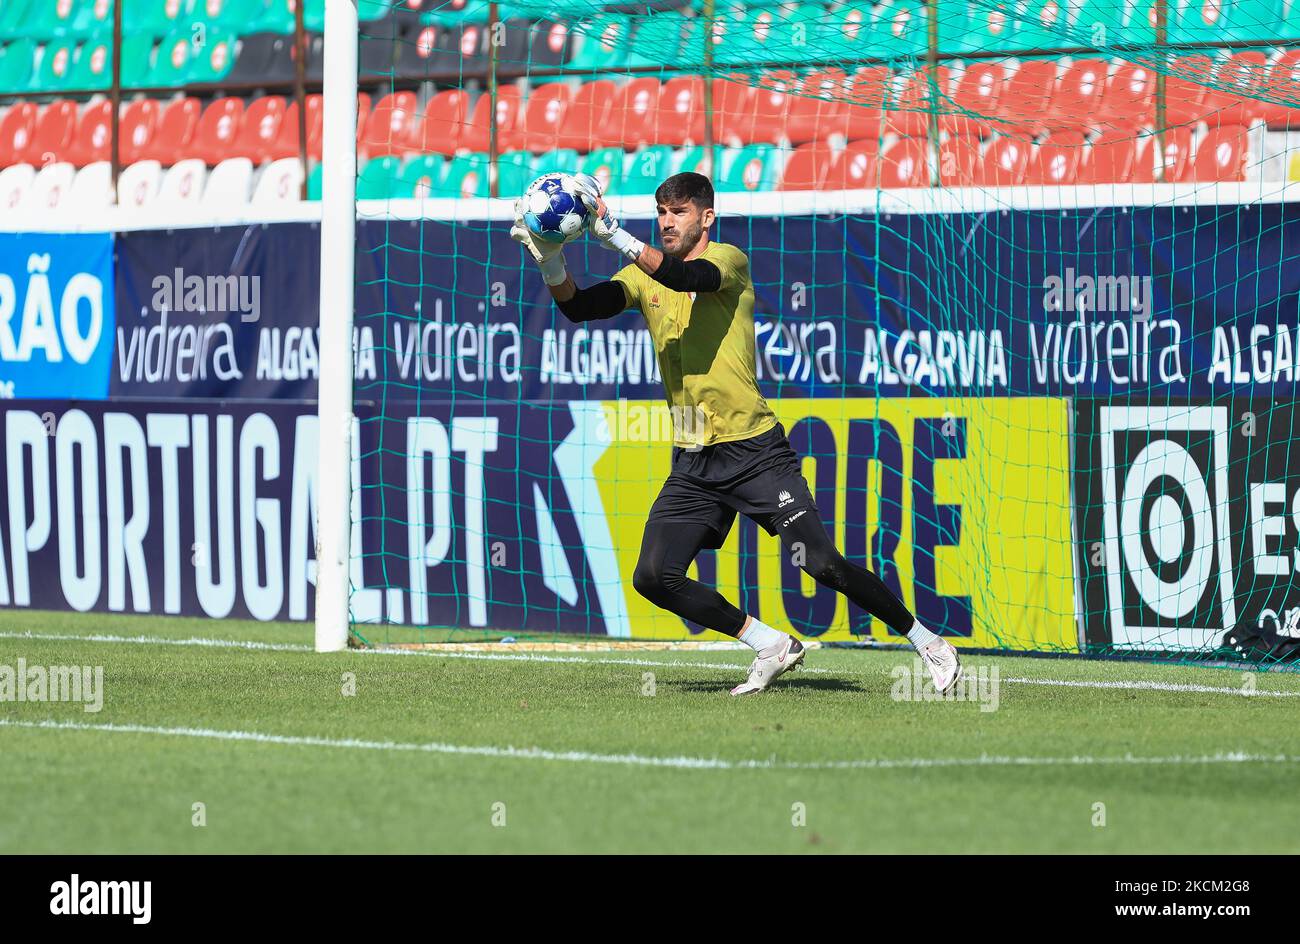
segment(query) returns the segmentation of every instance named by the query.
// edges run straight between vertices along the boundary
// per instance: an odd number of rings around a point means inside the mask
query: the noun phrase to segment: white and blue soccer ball
[[[578,238],[586,229],[589,212],[579,196],[576,178],[568,173],[556,172],[543,175],[529,185],[523,197],[522,216],[530,232],[539,239],[552,243],[563,244]]]

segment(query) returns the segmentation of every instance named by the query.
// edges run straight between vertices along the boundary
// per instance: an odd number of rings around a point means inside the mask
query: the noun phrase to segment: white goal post
[[[318,407],[318,494],[315,648],[321,652],[343,650],[347,645],[349,627],[351,494],[351,441],[353,434],[353,354],[356,153],[358,8],[355,0],[325,0],[323,108],[323,156],[320,240],[320,365]]]

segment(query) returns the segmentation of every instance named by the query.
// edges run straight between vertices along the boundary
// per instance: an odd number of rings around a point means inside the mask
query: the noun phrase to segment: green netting
[[[720,198],[716,237],[748,252],[755,289],[759,381],[795,444],[837,547],[884,578],[926,623],[973,648],[1286,662],[1300,628],[1300,479],[1292,452],[1296,347],[1300,345],[1292,125],[1300,114],[1300,2],[898,1],[879,3],[510,4],[412,4],[362,24],[361,71],[375,108],[363,117],[358,193],[362,198],[360,293],[384,302],[358,313],[383,361],[423,359],[418,370],[359,376],[355,392],[361,432],[353,621],[365,640],[420,640],[428,627],[660,639],[695,638],[702,630],[643,601],[631,584],[645,514],[669,468],[670,447],[631,420],[656,415],[655,369],[634,315],[609,326],[573,326],[551,311],[538,273],[506,236],[513,198],[539,173],[578,170],[598,176],[629,227],[652,239],[655,186],[683,169],[709,173]],[[691,574],[766,621],[824,641],[896,643],[902,639],[790,565],[776,540],[741,522],[721,549],[702,554]],[[583,286],[610,276],[620,261],[586,239],[566,248],[569,269]],[[518,358],[484,355],[489,335]]]

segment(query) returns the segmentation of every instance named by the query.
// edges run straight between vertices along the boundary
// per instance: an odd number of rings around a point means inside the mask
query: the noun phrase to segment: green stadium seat
[[[581,21],[574,26],[576,53],[566,65],[567,69],[586,72],[597,72],[622,67],[628,56],[628,37],[631,31],[631,21],[627,16],[617,15]]]
[[[676,160],[674,149],[666,145],[657,145],[628,154],[625,160],[621,193],[631,195],[652,194],[661,182],[673,173]]]
[[[604,193],[611,194],[621,193],[625,156],[621,147],[605,147],[590,152],[581,163],[580,172],[594,176],[601,183]]]
[[[717,177],[720,169],[724,166],[726,151],[722,146],[714,145],[712,167],[706,165],[706,151],[703,145],[687,149],[679,156],[677,165],[674,169],[675,173],[691,172],[704,174],[712,179]]]
[[[435,154],[413,156],[402,168],[396,192],[397,197],[425,197],[435,195],[438,186],[446,173],[447,163],[443,156]]]
[[[644,17],[633,18],[634,29],[626,65],[634,67],[659,66],[676,63],[685,65],[702,57],[702,49],[697,55],[683,50],[684,18],[678,12],[667,12]]]
[[[208,27],[205,39],[192,57],[186,78],[187,83],[211,83],[218,82],[230,72],[235,60],[236,40],[234,35],[217,27]]]
[[[401,180],[399,159],[392,156],[385,156],[368,161],[358,174],[356,188],[356,198],[360,200],[380,200],[392,198],[400,193],[400,184]]]
[[[125,35],[123,42],[123,52],[121,72],[121,81],[124,88],[137,88],[149,85],[153,59],[162,52],[154,52],[155,37],[150,34]],[[109,70],[112,67],[110,54]],[[108,78],[111,84],[111,72]]]
[[[940,34],[940,45],[943,52],[958,51],[977,51],[984,52],[1007,51],[1025,48],[1019,35],[1022,21],[1016,16],[1014,0],[991,0],[985,3],[973,4],[968,7],[968,14],[960,34],[949,39]],[[941,6],[940,21],[941,26],[950,25],[955,28],[959,26],[959,21],[944,19],[944,12]],[[921,27],[920,37],[924,37],[924,19],[920,16]],[[924,54],[925,49],[924,43],[918,53]]]
[[[456,26],[471,22],[486,23],[489,19],[489,0],[450,0],[449,2],[438,4],[431,10],[424,14],[423,20],[442,26]],[[500,20],[507,19],[499,7],[498,14]]]
[[[183,85],[189,72],[192,61],[196,56],[196,52],[189,27],[181,27],[166,35],[158,48],[154,65],[148,76],[147,84],[151,86],[166,87]],[[124,65],[132,61],[124,57],[123,61]]]
[[[535,163],[532,153],[524,150],[515,150],[500,154],[498,158],[498,195],[508,196],[521,194],[536,175],[534,171]]]
[[[32,78],[31,87],[34,92],[51,92],[72,88],[71,79],[74,73],[76,49],[76,41],[71,39],[51,41],[44,47],[39,66]]]
[[[241,32],[252,32],[248,25],[256,23],[266,15],[269,5],[267,0],[195,0],[193,11],[194,16],[208,23]]]
[[[308,200],[318,201],[321,199],[323,166],[320,162],[316,162],[308,174],[307,185]]]
[[[581,161],[577,150],[569,148],[561,148],[541,153],[533,162],[535,176],[550,172],[557,172],[578,173]]]
[[[190,13],[194,0],[123,0],[123,32],[160,36],[179,30],[183,26],[187,34],[189,33]]]
[[[102,34],[101,38],[107,39],[111,34],[114,18],[114,0],[80,0],[68,34],[84,40]]]
[[[29,4],[38,0],[5,0],[0,6],[0,43],[14,39],[27,37],[24,31],[26,23],[26,11]]]
[[[74,65],[69,84],[73,89],[106,89],[110,87],[112,75],[112,42],[110,37],[98,35],[87,40],[82,47]],[[129,49],[132,40],[138,37],[127,37],[125,41]],[[147,58],[150,50],[146,49],[141,54]],[[139,53],[139,44],[135,48]]]
[[[454,198],[473,197],[486,197],[489,192],[489,185],[487,155],[480,152],[476,152],[455,157],[448,163],[446,173],[436,186],[433,196]]]
[[[1092,44],[1094,40],[1086,21],[1080,21],[1072,25],[1069,21],[1070,8],[1075,5],[1071,0],[1030,0],[1021,12],[1016,37],[1017,48],[1025,50],[1058,48]],[[941,32],[941,45],[945,50],[949,48],[943,41]]]
[[[715,189],[723,192],[768,191],[777,189],[781,168],[780,152],[771,144],[753,144],[745,147],[736,152],[725,172],[720,179],[715,177]]]
[[[32,75],[36,48],[35,42],[30,39],[17,39],[0,47],[0,93],[12,93],[27,90]]]

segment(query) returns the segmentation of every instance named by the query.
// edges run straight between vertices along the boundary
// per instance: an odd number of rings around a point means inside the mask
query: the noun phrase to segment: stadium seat
[[[1076,183],[1079,169],[1086,151],[1085,139],[1082,133],[1075,131],[1053,132],[1037,149],[1030,161],[1024,183],[1035,185],[1070,185]]]
[[[521,96],[517,86],[503,86],[498,88],[495,116],[498,152],[514,148],[517,142],[521,108]],[[460,143],[461,147],[474,151],[485,152],[489,151],[489,121],[492,105],[490,97],[484,93],[475,103],[470,119],[464,128]]]
[[[778,189],[784,191],[809,191],[822,189],[823,182],[832,163],[832,155],[829,145],[819,142],[802,145],[796,148],[785,163]]]
[[[819,184],[819,189],[836,190],[874,189],[880,185],[880,146],[877,140],[852,141],[829,161]],[[791,172],[787,164],[786,175]]]
[[[292,83],[296,77],[296,67],[293,50],[293,37],[269,32],[251,33],[240,36],[240,50],[226,79],[231,84],[270,85],[278,83]]]
[[[1163,153],[1156,146],[1145,150],[1136,163],[1133,177],[1134,183],[1151,183],[1156,181],[1155,160],[1163,159],[1163,182],[1176,182],[1185,180],[1192,154],[1192,129],[1186,126],[1166,129],[1163,134]],[[1147,159],[1148,153],[1152,159]]]
[[[890,132],[904,137],[923,136],[928,132],[932,112],[946,107],[949,94],[951,73],[947,66],[939,66],[932,77],[928,67],[918,68],[899,76],[896,96],[891,99],[889,109],[884,116],[885,126]]]
[[[439,197],[468,198],[486,196],[488,191],[488,168],[485,155],[477,153],[458,156],[449,162],[443,179],[435,185],[434,195]]]
[[[1094,125],[1094,117],[1100,109],[1109,70],[1106,62],[1098,59],[1085,58],[1074,60],[1061,77],[1054,94],[1049,101],[1044,124],[1050,129],[1084,129]]]
[[[1170,66],[1170,73],[1165,77],[1166,120],[1169,125],[1193,124],[1205,120],[1214,109],[1207,102],[1210,83],[1214,81],[1214,62],[1207,56],[1197,55],[1178,58]]]
[[[715,176],[725,164],[726,150],[716,144],[713,149],[713,157],[711,165],[707,160],[708,154],[707,149],[702,146],[687,148],[680,151],[676,159],[676,173],[689,172],[698,173],[711,177]]]
[[[47,93],[72,88],[71,79],[74,72],[75,40],[51,41],[45,46],[39,65],[31,81],[32,91]]]
[[[73,137],[65,152],[65,158],[79,168],[91,163],[111,160],[111,142],[112,102],[106,98],[87,105],[80,116]]]
[[[958,134],[945,136],[940,145],[938,158],[939,178],[941,185],[953,187],[965,187],[979,185],[981,181],[981,151],[980,140],[976,135]]]
[[[218,211],[241,207],[248,203],[251,194],[253,175],[253,164],[248,158],[235,157],[221,161],[209,174],[203,189],[201,204],[204,208]]]
[[[1300,107],[1293,107],[1300,104],[1300,49],[1291,49],[1286,51],[1270,65],[1263,83],[1263,91],[1268,100],[1259,102],[1259,115],[1272,129],[1300,128]]]
[[[449,89],[438,93],[426,103],[425,113],[420,125],[416,149],[418,153],[452,155],[459,149],[469,111],[470,94],[462,89]]]
[[[894,76],[889,68],[882,66],[870,66],[858,70],[849,82],[847,113],[847,122],[844,131],[849,140],[874,140],[879,138],[883,130],[885,112],[895,95],[893,90]]]
[[[600,183],[605,194],[616,194],[621,192],[622,177],[624,161],[624,151],[618,147],[607,147],[592,151],[582,161],[580,172],[594,176]]]
[[[1001,136],[994,139],[987,148],[976,172],[976,181],[978,185],[989,187],[998,186],[1017,186],[1025,183],[1028,167],[1033,145],[1029,140],[1012,136]]]
[[[109,207],[113,202],[112,171],[110,161],[97,161],[86,165],[78,171],[68,198],[79,212],[91,212]]]
[[[928,35],[928,22],[925,3],[920,0],[885,0],[876,9],[870,37],[874,43],[880,44],[875,51],[886,58],[895,59],[923,60],[926,52]]]
[[[787,135],[788,116],[793,98],[792,93],[798,81],[794,73],[790,72],[767,73],[760,78],[752,98],[752,124],[748,140],[752,142],[776,144],[788,140]]]
[[[605,123],[597,129],[594,141],[606,146],[616,145],[630,149],[651,142],[655,132],[655,121],[661,88],[659,80],[653,77],[643,76],[632,79],[616,89],[610,102]],[[567,144],[567,139],[562,137],[560,143]]]
[[[778,152],[771,144],[751,144],[739,150],[721,178],[720,185],[715,188],[723,192],[762,191],[775,190],[781,170]]]
[[[232,143],[238,135],[244,110],[243,98],[225,97],[216,99],[207,106],[199,120],[189,147],[182,152],[185,156],[202,157],[211,167],[225,160]]]
[[[1103,184],[1125,184],[1133,181],[1139,156],[1149,161],[1146,151],[1147,141],[1142,138],[1135,137],[1135,131],[1128,129],[1120,129],[1104,132],[1090,147],[1078,170],[1077,183],[1090,185]]]
[[[203,112],[199,101],[194,98],[180,98],[172,101],[154,120],[152,131],[144,145],[140,146],[135,156],[136,162],[152,160],[168,166],[192,152],[192,144]]]
[[[98,34],[102,36],[110,35],[113,28],[114,6],[112,0],[78,0],[70,5],[72,12],[64,35],[83,41]]]
[[[704,82],[701,76],[676,76],[661,86],[658,98],[654,105],[653,129],[649,139],[658,144],[678,146],[702,142],[704,137],[704,119],[703,104]]]
[[[673,149],[665,144],[648,147],[627,155],[624,165],[620,192],[626,195],[638,195],[653,194],[661,182],[667,177],[672,175],[677,156]]]
[[[173,165],[164,172],[157,193],[157,198],[159,202],[175,209],[182,207],[196,208],[200,204],[208,174],[206,162],[200,158],[188,158]]]
[[[393,193],[399,177],[400,160],[395,156],[387,155],[374,158],[359,166],[356,184],[356,199],[361,200],[379,200],[388,199]]]
[[[557,148],[589,151],[595,146],[609,120],[609,110],[617,89],[613,80],[604,79],[584,83],[576,91],[566,111],[566,120],[558,130],[556,141]]]
[[[750,84],[749,76],[742,75],[731,78],[714,78],[713,83],[714,135],[718,142],[731,147],[739,147],[753,142],[756,116],[755,88]]]
[[[1017,4],[1003,0],[979,3],[959,4],[955,10],[952,3],[943,3],[939,13],[939,28],[955,34],[945,44],[945,50],[963,51],[993,52],[1036,47],[1025,45],[1020,36],[1022,19],[1014,11]],[[964,21],[960,18],[962,6],[966,15]],[[1026,37],[1031,42],[1035,41],[1030,37]]]
[[[270,153],[280,133],[280,127],[287,109],[284,97],[271,95],[253,100],[248,106],[240,123],[238,132],[226,152],[226,157],[246,157],[256,165],[270,159]]]
[[[25,195],[36,175],[36,170],[31,165],[23,164],[15,164],[0,169],[0,209],[15,210],[20,206]]]
[[[1154,121],[1156,97],[1157,77],[1155,70],[1145,63],[1134,63],[1121,60],[1115,62],[1116,69],[1109,77],[1096,113],[1097,123],[1104,128],[1135,128],[1148,126]]]
[[[147,80],[147,85],[157,87],[176,87],[184,84],[190,68],[192,58],[196,55],[192,35],[188,27],[180,27],[163,38],[157,50],[156,58]],[[131,61],[124,58],[123,63]]]
[[[1003,84],[1004,69],[1001,63],[971,62],[958,79],[952,95],[952,106],[942,108],[939,125],[941,131],[956,134],[976,134],[987,137],[991,129],[984,116],[994,115]]]
[[[72,67],[68,82],[69,88],[106,90],[110,87],[112,75],[112,50],[111,39],[101,35],[90,37],[82,47]],[[134,49],[127,43],[128,52],[138,51],[138,46]]]
[[[894,188],[904,188],[929,186],[929,174],[924,141],[916,139],[900,139],[892,144],[880,157],[880,186],[887,189]]]
[[[118,177],[118,205],[126,208],[137,209],[148,207],[156,199],[162,179],[162,166],[157,160],[142,160],[127,166]]]
[[[152,146],[163,115],[162,103],[152,99],[139,99],[130,103],[122,114],[119,126],[119,158],[123,166],[145,159],[146,153]],[[183,107],[178,113],[178,120],[181,115],[192,116],[193,122],[197,123],[199,108],[197,101],[191,99],[192,105]],[[179,123],[173,126],[183,131],[185,126]],[[192,135],[192,124],[188,133]]]
[[[685,18],[676,12],[667,12],[641,18],[632,36],[627,58],[626,65],[632,67],[662,66],[666,64],[680,62],[683,43],[686,31]]]
[[[413,157],[402,167],[398,189],[398,195],[407,198],[423,199],[435,195],[439,184],[445,175],[447,168],[447,160],[440,154],[422,154]]]
[[[71,164],[64,162],[53,162],[41,166],[28,189],[19,209],[31,213],[58,213],[70,209],[67,199],[75,178],[75,169]]]
[[[627,56],[628,38],[631,28],[630,21],[626,15],[606,15],[575,23],[573,30],[574,53],[567,63],[567,68],[574,71],[598,72],[620,69]]]
[[[1197,146],[1194,160],[1190,161],[1182,179],[1201,183],[1212,182],[1237,182],[1246,180],[1251,158],[1249,143],[1249,129],[1245,127],[1218,125],[1211,128]]]
[[[271,161],[297,157],[299,153],[299,126],[297,101],[291,101],[287,105],[279,126],[279,131],[266,156]],[[305,96],[307,157],[312,160],[319,160],[321,156],[323,127],[322,98],[319,94]]]
[[[1216,86],[1207,90],[1205,105],[1207,110],[1206,120],[1212,124],[1228,126],[1249,126],[1261,113],[1260,88],[1268,73],[1267,56],[1261,51],[1249,50],[1232,54],[1217,70]]]
[[[161,46],[156,53],[154,49],[155,36],[143,34],[136,35],[124,36],[121,72],[122,87],[127,89],[147,87],[151,85],[151,78],[156,59],[162,55]],[[106,74],[111,82],[112,54],[111,48],[108,53],[109,59],[106,69]]]
[[[786,133],[791,144],[796,145],[816,141],[825,141],[834,135],[847,136],[849,106],[845,98],[846,76],[840,69],[828,69],[810,73],[804,77],[797,95],[792,96],[786,122]]]
[[[159,36],[169,33],[186,23],[189,17],[191,8],[191,0],[123,0],[123,29],[132,33]]]
[[[1052,59],[1031,59],[1022,61],[1016,72],[1004,81],[1003,90],[996,105],[995,114],[1001,123],[1000,129],[1023,136],[1037,135],[1044,127],[1047,110],[1057,86],[1058,62]]]
[[[237,40],[233,34],[209,27],[204,42],[190,62],[185,78],[186,84],[211,84],[223,80],[232,70],[236,58]]]
[[[542,19],[527,25],[527,47],[523,52],[527,66],[541,68],[555,68],[563,65],[570,59],[572,48],[572,37],[568,23]],[[508,64],[514,62],[521,65],[526,63],[511,58],[507,42],[507,49],[501,52],[502,61]]]
[[[32,75],[37,45],[31,39],[20,39],[0,46],[0,94],[9,94],[27,90]]]
[[[251,200],[254,206],[264,206],[298,202],[301,198],[301,190],[303,179],[302,165],[297,158],[287,158],[270,163],[263,168],[257,180]]]
[[[0,42],[18,38],[24,37],[24,25],[26,18],[27,6],[33,0],[10,0],[0,5]]]
[[[581,159],[577,151],[573,149],[556,149],[539,155],[535,158],[534,165],[537,174],[549,172],[558,172],[577,173],[581,165]]]
[[[19,102],[10,107],[0,120],[0,168],[20,162],[28,151],[34,136],[39,112],[38,106],[30,102]]]
[[[417,100],[414,92],[403,91],[387,94],[377,102],[367,118],[358,151],[358,160],[388,156],[401,156],[418,147],[419,120],[417,113]]]
[[[527,100],[520,133],[516,142],[520,148],[538,153],[556,148],[560,129],[564,122],[572,95],[571,87],[560,82],[534,87]]]
[[[43,167],[54,162],[63,161],[72,143],[78,116],[78,104],[69,100],[60,100],[51,103],[44,108],[39,117],[27,148],[18,158],[19,161]]]

